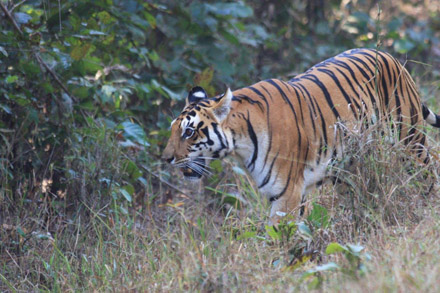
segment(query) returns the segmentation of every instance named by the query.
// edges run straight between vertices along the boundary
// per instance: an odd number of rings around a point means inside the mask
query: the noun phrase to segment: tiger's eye
[[[190,138],[194,133],[194,130],[190,128],[187,128],[184,133],[184,134],[186,138]]]

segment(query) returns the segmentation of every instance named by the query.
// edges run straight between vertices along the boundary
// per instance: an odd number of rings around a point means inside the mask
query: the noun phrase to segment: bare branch
[[[0,6],[3,11],[4,12],[6,17],[9,18],[9,19],[13,25],[15,29],[16,30],[21,34],[19,35],[23,35],[23,33],[22,31],[11,14],[9,10],[5,7],[3,3],[0,2]]]
[[[14,12],[12,11],[14,10],[19,6],[28,0],[22,0],[22,1],[14,5],[10,10],[10,12]]]
[[[38,53],[34,53],[34,55],[38,62],[43,65],[43,66],[50,74],[54,79],[56,82],[64,91],[73,101],[78,102],[78,99],[69,92],[67,88],[61,81],[56,74],[42,59],[39,55]]]

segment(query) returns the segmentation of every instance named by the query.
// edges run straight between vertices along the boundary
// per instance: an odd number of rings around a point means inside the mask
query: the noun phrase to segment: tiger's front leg
[[[299,181],[299,180],[295,183],[291,183],[283,194],[277,199],[272,202],[271,210],[269,220],[269,225],[277,226],[282,218],[288,215],[293,215],[294,218],[299,215],[301,201],[302,197],[304,180]]]

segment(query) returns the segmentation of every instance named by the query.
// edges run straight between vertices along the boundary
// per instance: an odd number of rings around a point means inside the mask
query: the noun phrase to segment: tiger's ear
[[[194,87],[193,87],[189,93],[188,96],[186,100],[186,106],[187,106],[192,103],[195,103],[203,99],[207,98],[207,95],[205,91],[202,87],[198,86]]]
[[[230,88],[227,88],[226,92],[222,96],[218,98],[217,103],[213,105],[212,110],[213,108],[213,112],[217,119],[221,122],[227,117],[229,113],[231,108],[230,106],[233,96],[232,92],[231,92]]]

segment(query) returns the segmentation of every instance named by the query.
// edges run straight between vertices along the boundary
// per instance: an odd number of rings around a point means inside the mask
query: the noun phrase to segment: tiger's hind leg
[[[426,181],[430,178],[439,178],[438,169],[440,161],[438,157],[431,153],[428,146],[427,137],[425,133],[421,130],[416,130],[415,132],[414,139],[410,143],[409,147],[413,157],[417,160],[416,164],[423,167],[425,171],[422,176],[422,180]],[[439,184],[437,181],[433,181],[428,189],[422,192],[422,196],[426,197],[426,196],[432,192],[437,192],[439,189]],[[413,167],[407,170],[408,173],[415,176],[418,168],[413,165]],[[422,170],[417,171],[419,172]]]

